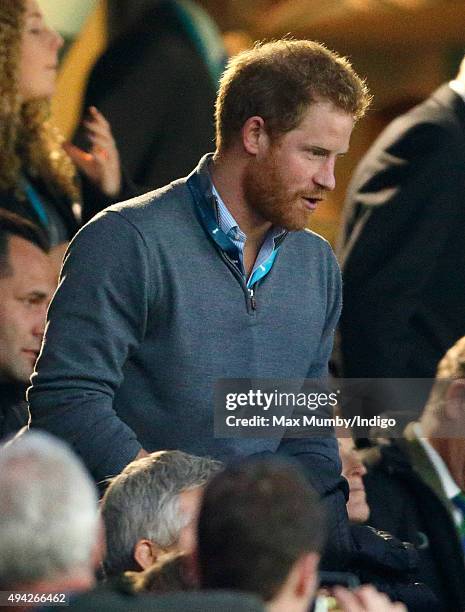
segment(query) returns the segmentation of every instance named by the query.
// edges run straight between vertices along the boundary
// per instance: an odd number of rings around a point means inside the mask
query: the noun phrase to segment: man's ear
[[[318,553],[313,552],[302,555],[296,565],[296,580],[295,585],[296,595],[300,597],[309,597],[313,595],[317,587],[318,573],[318,568],[320,557]]]
[[[254,156],[258,154],[260,150],[260,147],[263,143],[264,139],[269,143],[269,138],[265,129],[265,123],[262,117],[258,116],[254,116],[247,119],[242,128],[241,133],[243,146],[246,152]]]
[[[135,560],[142,570],[146,569],[155,563],[158,557],[162,552],[154,543],[154,542],[148,539],[142,539],[137,542],[135,546],[133,555]]]
[[[446,391],[444,405],[445,415],[448,419],[456,421],[459,420],[463,420],[463,418],[465,407],[465,379],[458,379],[452,381]]]

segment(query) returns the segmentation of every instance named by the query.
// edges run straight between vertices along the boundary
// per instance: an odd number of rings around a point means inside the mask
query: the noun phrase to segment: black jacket
[[[370,149],[359,166],[348,191],[339,250],[344,282],[344,304],[340,324],[342,374],[347,377],[433,378],[438,361],[456,340],[465,334],[465,241],[463,237],[465,222],[465,103],[448,85],[444,85],[421,104],[389,125]]]
[[[371,583],[380,591],[388,595],[392,601],[400,601],[404,603],[410,612],[428,612],[438,609],[439,602],[436,596],[429,587],[422,583],[418,582],[418,572],[419,556],[415,547],[410,542],[403,542],[386,532],[375,530],[372,526],[360,525],[351,525],[351,534],[353,542],[353,551],[350,566],[351,572],[357,575],[362,584]]]
[[[428,585],[438,597],[442,605],[440,609],[449,612],[462,612],[465,608],[465,565],[462,547],[454,521],[447,505],[447,500],[441,499],[441,494],[433,489],[430,483],[435,483],[431,472],[432,468],[420,444],[413,439],[394,440],[390,445],[367,451],[367,461],[368,473],[365,479],[368,503],[371,511],[369,522],[377,528],[388,531],[400,539],[411,542],[416,545],[419,555],[418,579]]]
[[[9,383],[0,384],[0,441],[17,433],[23,426],[27,425],[29,416],[25,395],[26,391],[26,385]]]

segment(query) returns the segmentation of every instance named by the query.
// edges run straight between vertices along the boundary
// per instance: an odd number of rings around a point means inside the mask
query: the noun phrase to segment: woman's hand
[[[108,121],[95,107],[90,106],[88,118],[84,120],[83,124],[87,131],[87,135],[92,145],[90,152],[86,152],[70,143],[64,143],[63,148],[78,168],[82,172],[106,195],[112,197],[117,195],[121,188],[121,171],[119,155]]]

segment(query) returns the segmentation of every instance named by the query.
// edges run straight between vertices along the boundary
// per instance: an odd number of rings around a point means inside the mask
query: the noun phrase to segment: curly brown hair
[[[67,196],[73,201],[79,200],[79,193],[75,180],[75,169],[70,159],[63,150],[61,145],[63,140],[58,131],[50,122],[50,100],[21,101],[18,88],[22,33],[25,26],[26,0],[0,0],[0,152],[0,191],[14,191],[19,198],[25,197],[21,189],[20,174],[22,170],[33,176],[39,176],[54,190]]]

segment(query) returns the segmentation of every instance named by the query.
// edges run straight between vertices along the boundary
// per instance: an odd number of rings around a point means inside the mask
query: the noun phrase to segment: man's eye
[[[310,156],[317,157],[324,157],[326,156],[326,152],[322,150],[316,149],[309,149],[308,152]]]
[[[25,298],[20,298],[20,302],[26,306],[31,307],[40,304],[42,300],[38,297],[23,297]]]

